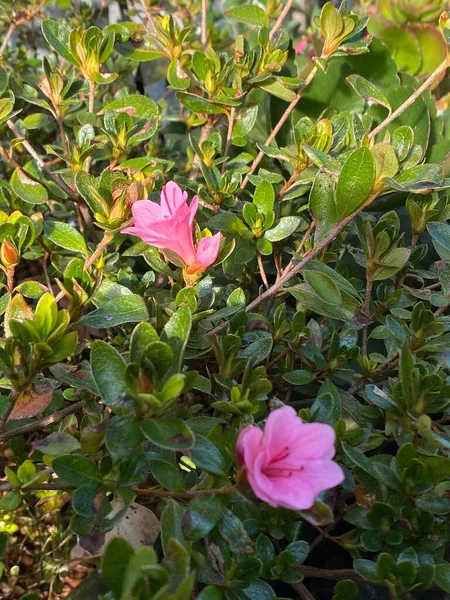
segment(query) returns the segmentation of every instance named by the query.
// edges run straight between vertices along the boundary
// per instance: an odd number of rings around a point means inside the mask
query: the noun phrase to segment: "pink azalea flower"
[[[175,182],[171,181],[162,187],[160,204],[147,200],[139,200],[132,205],[133,225],[123,229],[121,233],[128,233],[139,237],[145,242],[162,250],[167,250],[176,254],[186,266],[189,274],[202,272],[215,262],[218,256],[221,239],[220,233],[210,237],[203,237],[196,246],[193,239],[194,218],[198,208],[199,201],[198,196],[194,197],[190,205],[187,204],[188,193],[182,190]]]
[[[317,496],[323,491],[339,485],[344,479],[344,474],[340,466],[332,460],[335,453],[335,431],[330,425],[316,423],[303,423],[293,408],[288,405],[271,412],[266,422],[264,431],[254,426],[248,426],[241,431],[237,443],[238,459],[245,468],[248,481],[256,496],[273,507],[283,507],[294,510],[305,510],[312,507]]]
[[[300,40],[296,45],[294,49],[296,54],[301,54],[307,45],[307,40]]]

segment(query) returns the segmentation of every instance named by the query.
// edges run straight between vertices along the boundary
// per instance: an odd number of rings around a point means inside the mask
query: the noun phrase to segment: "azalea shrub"
[[[0,346],[0,549],[1,597],[26,600],[68,597],[89,600],[259,600],[299,598],[306,600],[445,599],[450,591],[449,537],[450,491],[450,204],[450,145],[448,59],[450,26],[443,2],[395,0],[309,7],[306,29],[300,22],[298,1],[185,0],[76,3],[19,0],[0,3],[0,307],[2,335]]]

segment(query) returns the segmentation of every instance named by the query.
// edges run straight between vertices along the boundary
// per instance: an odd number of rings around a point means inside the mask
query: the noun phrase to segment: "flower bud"
[[[4,240],[1,245],[0,252],[0,256],[2,264],[6,267],[14,267],[18,264],[20,259],[20,255],[16,248],[12,244],[6,240]]]

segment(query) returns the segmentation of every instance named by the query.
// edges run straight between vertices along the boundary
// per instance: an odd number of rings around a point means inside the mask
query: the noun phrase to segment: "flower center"
[[[283,467],[276,464],[282,461],[288,457],[290,453],[290,449],[289,446],[285,446],[270,462],[267,467],[262,469],[262,473],[268,477],[273,478],[290,478],[295,473],[301,472],[304,468],[303,466],[295,467]]]

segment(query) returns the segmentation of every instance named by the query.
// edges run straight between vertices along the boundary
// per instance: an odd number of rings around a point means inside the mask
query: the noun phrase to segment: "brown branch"
[[[273,40],[272,39],[277,32],[281,26],[288,13],[292,6],[294,0],[288,0],[286,4],[275,23],[270,31],[269,36],[269,40]]]
[[[207,12],[208,0],[202,0],[201,9],[201,41],[203,49],[204,50],[206,50],[207,46]]]
[[[257,252],[257,260],[261,278],[266,289],[269,289],[270,287],[264,267],[263,260],[260,252],[258,250]]]
[[[299,595],[302,600],[315,600],[314,596],[311,593],[302,582],[299,582],[291,584],[291,586],[294,590],[298,592]]]
[[[236,114],[236,107],[231,107],[228,119],[228,124],[226,142],[224,156],[225,154],[225,159],[222,165],[221,174],[223,175],[225,171],[227,162],[229,157],[228,156],[231,147],[232,137]]]
[[[185,492],[177,493],[165,490],[158,490],[135,488],[131,488],[134,493],[138,496],[156,499],[172,498],[180,500],[189,500],[197,496],[208,494],[216,495],[231,494],[236,492],[236,486],[228,486],[223,488],[213,489],[190,490]],[[69,491],[75,489],[76,486],[55,481],[56,482],[44,483],[38,485],[21,488],[23,492],[32,491],[58,491],[62,490]],[[0,493],[10,491],[16,488],[10,482],[0,483]]]
[[[14,281],[15,267],[13,266],[9,266],[11,267],[6,267],[7,287],[7,291],[12,294],[14,287]]]
[[[9,27],[3,39],[2,43],[0,47],[0,57],[3,56],[5,50],[16,28],[16,23],[12,22],[9,26]]]
[[[84,401],[79,401],[46,417],[44,417],[32,423],[4,432],[0,434],[0,442],[7,441],[17,436],[34,432],[61,421],[67,416],[76,412],[81,409],[84,404]]]
[[[265,146],[269,146],[283,126],[300,100],[305,90],[314,78],[318,71],[317,67],[314,67],[309,74],[293,100],[291,102],[286,109],[284,113],[273,130],[264,143]],[[249,182],[249,178],[254,172],[264,156],[264,151],[261,150],[253,161],[249,171],[246,175],[240,187],[243,191]]]
[[[93,253],[85,262],[83,269],[85,271],[89,269],[95,262],[107,246],[112,240],[113,236],[105,232],[102,239]]]
[[[430,88],[441,75],[446,71],[449,66],[450,55],[445,58],[445,59],[425,81],[403,104],[390,114],[386,118],[383,122],[378,125],[369,135],[369,140],[373,140],[376,136],[401,114],[419,98],[426,90]]]
[[[321,241],[294,267],[290,271],[286,273],[267,290],[256,298],[246,306],[246,311],[250,312],[262,302],[276,295],[281,288],[295,275],[297,274],[324,250],[345,228],[355,217],[369,205],[370,205],[376,196],[375,194],[369,197],[358,209],[344,219],[330,231],[326,237]],[[212,336],[223,330],[227,325],[227,320],[225,322],[211,330],[207,335]],[[282,293],[286,293],[285,289]]]
[[[201,150],[202,143],[208,139],[212,129],[213,125],[213,120],[208,116],[206,122],[202,127],[198,144]],[[196,179],[198,172],[199,167],[201,160],[197,153],[193,160],[191,170],[189,176],[190,179]]]
[[[372,289],[373,285],[372,274],[373,273],[367,272],[367,280],[365,296],[364,308],[364,312],[368,318],[370,316],[370,306]],[[363,326],[362,339],[362,347],[361,351],[362,355],[366,357],[368,352],[368,343],[369,325],[368,323]]]
[[[293,266],[295,258],[298,258],[310,236],[315,227],[315,223],[316,222],[312,221],[305,233],[299,245],[290,261],[286,267],[282,272],[281,276],[283,276],[290,272]]]
[[[7,125],[12,132],[19,138],[21,138],[21,143],[28,152],[36,161],[43,170],[46,175],[68,195],[69,199],[75,202],[79,202],[80,200],[78,196],[67,184],[51,171],[32,146],[20,132],[12,121],[8,119]],[[33,180],[33,176],[26,172],[24,174]],[[36,181],[44,185],[43,182],[36,179]],[[22,169],[22,167],[18,164],[18,168]]]

